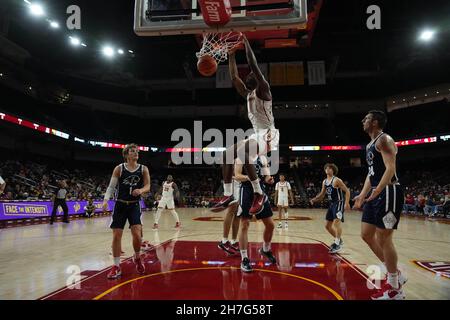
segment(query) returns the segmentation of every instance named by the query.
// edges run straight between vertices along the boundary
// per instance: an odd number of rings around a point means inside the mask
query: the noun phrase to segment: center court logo
[[[178,142],[171,150],[171,160],[175,165],[186,164],[202,164],[211,165],[234,164],[236,158],[241,159],[243,163],[246,158],[246,153],[250,158],[250,162],[254,163],[258,156],[264,155],[267,159],[270,172],[270,176],[276,174],[279,168],[279,139],[280,135],[278,130],[273,128],[256,130],[250,129],[245,131],[242,129],[226,129],[225,134],[220,130],[216,128],[210,128],[203,132],[203,128],[202,121],[194,121],[194,128],[193,133],[185,128],[179,128],[173,131],[171,137],[171,141]],[[232,152],[233,145],[236,145],[236,153]],[[229,152],[225,152],[228,148]]]

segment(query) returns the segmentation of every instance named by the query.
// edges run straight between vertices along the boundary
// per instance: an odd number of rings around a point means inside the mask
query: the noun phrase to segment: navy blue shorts
[[[380,194],[377,198],[369,202],[366,202],[363,208],[362,222],[374,225],[381,229],[397,229],[404,202],[403,188],[399,185],[388,185]]]
[[[113,212],[112,217],[112,221],[110,225],[110,229],[124,229],[127,220],[128,220],[130,227],[134,225],[142,225],[141,218],[141,208],[139,202],[128,204],[121,202],[116,201]]]
[[[337,219],[341,220],[341,222],[344,222],[344,203],[343,201],[339,201],[337,202],[332,202],[329,207],[326,214],[326,220],[329,221],[333,221]]]
[[[239,206],[237,214],[238,217],[248,219],[252,219],[253,215],[249,213],[249,211],[252,205],[254,193],[252,186],[245,185],[241,185],[239,201]],[[264,204],[263,210],[260,213],[256,214],[256,219],[260,220],[261,219],[268,218],[273,216],[273,214],[270,203],[268,197]]]

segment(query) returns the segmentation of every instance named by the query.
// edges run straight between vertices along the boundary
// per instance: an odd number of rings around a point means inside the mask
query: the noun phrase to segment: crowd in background
[[[19,200],[26,201],[51,200],[57,189],[57,181],[63,179],[67,182],[68,188],[67,200],[102,200],[110,177],[110,172],[95,170],[85,170],[40,163],[29,160],[27,161],[9,160],[0,164],[0,173],[7,184],[4,192],[0,197],[2,201]],[[426,215],[431,217],[440,215],[449,216],[449,193],[450,185],[445,183],[448,176],[443,177],[435,172],[425,171],[406,172],[402,183],[405,190],[405,196],[404,213]],[[222,182],[219,170],[203,169],[177,170],[172,174],[178,186],[180,196],[176,200],[177,206],[186,207],[211,207],[220,197],[223,191]],[[323,167],[309,165],[308,167],[290,167],[285,174],[287,180],[291,185],[294,198],[293,207],[302,208],[324,208],[328,205],[326,200],[312,206],[308,201],[320,192],[324,177]],[[157,195],[161,193],[161,186],[166,178],[165,174],[152,174],[151,191],[143,197],[149,207],[154,207],[157,203]],[[358,195],[363,186],[364,178],[361,171],[348,173],[341,177],[351,191],[351,199]],[[275,185],[267,185],[266,192],[274,205]],[[352,176],[352,180],[344,179],[348,176]]]

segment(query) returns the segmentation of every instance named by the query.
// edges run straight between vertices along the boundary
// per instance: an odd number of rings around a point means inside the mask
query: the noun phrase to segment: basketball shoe
[[[144,274],[145,270],[145,265],[143,263],[141,258],[139,256],[138,258],[134,257],[133,258],[133,262],[134,262],[136,267],[136,271],[140,274]]]
[[[267,200],[267,196],[265,194],[261,194],[255,193],[254,194],[252,205],[249,211],[250,214],[255,215],[259,213],[263,210],[265,201]]]
[[[224,243],[221,241],[220,243],[219,241],[218,248],[224,251],[228,254],[234,254],[234,253],[230,248],[229,242]]]
[[[375,294],[371,295],[371,299],[374,300],[401,300],[405,299],[405,296],[403,292],[402,288],[400,284],[398,289],[394,289],[389,283],[385,283],[380,290],[378,290]]]
[[[241,263],[241,270],[244,272],[252,272],[253,270],[252,266],[251,266],[249,258],[244,258]]]
[[[259,251],[259,253],[267,258],[272,264],[276,264],[276,259],[271,250],[267,251],[264,251],[263,248],[260,248]]]
[[[113,265],[109,272],[107,276],[108,279],[116,279],[121,276],[122,272],[121,273],[121,268],[119,266]]]
[[[222,199],[212,207],[211,211],[214,212],[219,212],[225,210],[230,204],[234,203],[234,199],[233,195],[229,196],[226,196],[222,197]]]

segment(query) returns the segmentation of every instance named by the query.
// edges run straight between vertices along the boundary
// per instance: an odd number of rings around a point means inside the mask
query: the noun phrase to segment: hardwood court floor
[[[94,276],[104,282],[105,270],[111,263],[110,248],[111,242],[110,217],[71,221],[71,224],[35,225],[0,230],[0,299],[36,299],[47,296],[71,283],[76,277],[77,272],[81,272],[81,288],[89,291],[88,280]],[[273,239],[275,253],[279,261],[279,266],[265,266],[256,251],[262,240],[263,223],[252,223],[250,227],[251,257],[259,270],[254,273],[262,275],[260,283],[271,283],[270,288],[263,293],[267,299],[287,299],[277,295],[283,282],[274,276],[267,280],[265,276],[271,271],[282,272],[309,279],[309,283],[304,282],[304,289],[313,282],[322,283],[344,299],[366,299],[371,291],[365,289],[365,275],[360,272],[371,273],[370,265],[379,263],[359,236],[361,212],[347,212],[343,233],[344,249],[339,256],[333,259],[326,254],[323,243],[329,244],[333,240],[324,228],[324,210],[290,209],[289,229],[275,230]],[[214,275],[206,276],[211,271],[203,272],[204,280],[211,279],[223,289],[215,293],[214,299],[237,299],[238,295],[229,293],[241,290],[242,276],[239,270],[239,258],[227,256],[214,245],[222,238],[222,214],[216,214],[204,209],[178,209],[182,224],[181,230],[174,230],[172,216],[167,211],[162,215],[159,232],[152,231],[153,215],[151,211],[143,214],[144,239],[161,246],[147,254],[149,261],[157,260],[157,264],[148,269],[149,273],[174,271],[182,263],[192,263],[191,260],[225,262]],[[404,289],[408,299],[450,299],[450,279],[419,267],[412,261],[450,262],[450,224],[403,216],[395,236],[395,242],[398,250],[400,267],[409,280]],[[96,291],[91,291],[90,295],[76,296],[81,290],[73,289],[74,294],[60,298],[83,299],[101,298],[105,299],[124,298],[154,299],[154,296],[131,296],[126,294],[125,286],[113,294],[104,288],[114,290],[118,282],[105,283]],[[130,280],[142,286],[149,285],[148,280],[133,281],[138,277],[128,259],[132,254],[130,233],[125,229],[123,241],[124,259],[124,269],[127,273],[122,280]],[[248,293],[250,299],[257,297],[257,281],[250,279],[247,288],[256,288]],[[331,297],[319,294],[307,296],[297,295],[298,299],[326,299]],[[238,284],[233,290],[225,288],[228,280],[234,278]],[[180,279],[175,275],[170,277],[172,290],[176,289]],[[322,273],[313,271],[311,262],[323,267]],[[345,277],[341,269],[336,263],[338,259],[345,268]],[[187,253],[192,246],[198,248]],[[171,245],[177,249],[170,252]],[[161,254],[162,250],[166,253],[163,259]],[[152,285],[163,285],[153,281]],[[167,276],[160,281],[167,281]],[[181,292],[177,298],[182,298]]]

